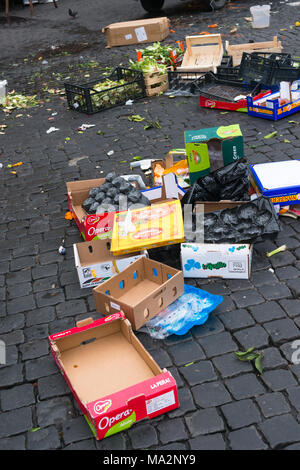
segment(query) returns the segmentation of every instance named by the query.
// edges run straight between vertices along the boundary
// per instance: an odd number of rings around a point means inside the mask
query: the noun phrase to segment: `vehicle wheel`
[[[164,0],[141,0],[141,4],[144,9],[148,12],[151,13],[160,11],[162,9],[164,2]]]
[[[209,3],[212,10],[217,10],[225,6],[227,0],[208,0],[208,4]]]

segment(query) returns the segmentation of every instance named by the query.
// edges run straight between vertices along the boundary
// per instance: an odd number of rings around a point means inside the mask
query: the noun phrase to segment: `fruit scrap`
[[[284,245],[280,246],[280,247],[276,249],[271,252],[267,252],[266,255],[268,257],[270,257],[280,252],[282,252],[286,250],[287,249],[286,245]]]

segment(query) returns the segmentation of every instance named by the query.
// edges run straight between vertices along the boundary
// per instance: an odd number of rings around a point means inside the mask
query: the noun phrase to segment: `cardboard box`
[[[202,177],[217,169],[225,166],[239,159],[243,158],[244,154],[242,133],[238,124],[228,126],[223,126],[212,128],[197,130],[185,131],[185,145],[189,168],[190,182],[191,186],[199,177]]]
[[[105,32],[107,44],[107,47],[122,46],[122,45],[137,44],[161,41],[169,35],[170,22],[167,17],[161,17],[159,18],[153,18],[124,22],[114,23],[109,25],[102,29],[102,32]]]
[[[95,437],[99,440],[129,428],[136,422],[145,418],[152,418],[179,407],[176,383],[171,374],[164,369],[162,370],[145,349],[133,333],[130,324],[121,313],[117,314],[94,321],[90,318],[78,323],[76,327],[49,337],[51,351],[55,361],[66,381],[89,425]]]
[[[122,255],[140,250],[184,242],[184,230],[181,203],[177,200],[153,205],[149,207],[119,212],[115,216],[112,235],[111,250],[114,255]]]
[[[175,149],[169,151],[163,160],[158,159],[151,162],[151,166],[154,184],[155,185],[160,185],[166,175],[163,175],[162,172],[166,170],[169,171],[172,167],[176,172],[176,178],[179,184],[179,187],[182,189],[186,188],[190,186],[188,170],[184,171],[187,166],[187,162],[185,149]],[[174,155],[179,155],[181,158],[181,160],[176,162],[174,160]],[[174,167],[176,164],[176,170]]]
[[[181,245],[181,258],[183,274],[185,278],[199,278],[220,277],[226,279],[249,279],[251,273],[252,251],[252,245],[246,244],[207,244],[185,243]]]
[[[94,187],[100,186],[105,183],[105,178],[97,178],[99,179],[84,180],[69,182],[66,183],[67,188],[68,204],[69,209],[74,215],[76,223],[84,240],[88,241],[112,237],[112,230],[114,219],[114,212],[88,215],[82,207],[82,203],[89,197],[89,191]],[[181,187],[177,185],[174,175],[166,175],[162,186],[152,188],[141,191],[149,200],[152,204],[161,203],[168,199],[181,198],[185,192]]]
[[[251,183],[256,192],[259,196],[263,195],[271,199],[275,207],[285,206],[289,205],[300,204],[300,160],[288,160],[290,161],[274,162],[270,162],[259,164],[249,165],[250,172],[249,175]]]
[[[184,291],[184,284],[182,272],[178,270],[148,258],[143,257],[130,265],[121,273],[93,289],[96,308],[103,313],[108,314],[112,314],[121,310],[130,322],[135,330],[137,330],[158,313],[178,298]]]
[[[136,253],[134,253],[130,256],[124,256],[114,257],[110,251],[110,239],[100,239],[94,241],[77,243],[79,244],[73,244],[75,264],[81,288],[94,287],[122,271],[133,262],[143,256],[147,256],[148,254],[146,250]]]

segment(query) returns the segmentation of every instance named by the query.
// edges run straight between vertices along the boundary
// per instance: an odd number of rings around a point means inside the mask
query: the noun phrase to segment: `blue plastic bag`
[[[141,331],[147,332],[152,337],[156,339],[162,339],[172,334],[181,335],[185,334],[194,326],[204,324],[207,320],[209,315],[223,300],[222,296],[211,294],[198,288],[185,284],[184,289],[184,293],[174,302],[149,321]]]

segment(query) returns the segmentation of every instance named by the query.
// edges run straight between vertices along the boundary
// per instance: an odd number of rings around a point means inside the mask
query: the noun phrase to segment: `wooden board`
[[[184,55],[181,66],[176,68],[178,71],[195,72],[193,71],[206,72],[211,71],[216,73],[218,67],[221,63],[223,55],[223,46],[220,34],[214,34],[210,35],[186,36],[186,43],[187,49]]]
[[[255,52],[280,53],[282,52],[282,45],[281,41],[278,41],[277,36],[273,36],[273,41],[254,43],[249,43],[234,45],[230,45],[228,41],[225,42],[225,50],[228,55],[232,56],[233,60],[233,66],[240,65],[243,53],[244,52],[250,53]]]
[[[168,90],[169,86],[168,79],[168,74],[161,75],[158,71],[157,73],[149,74],[144,74],[144,79],[146,88],[146,92],[147,96],[154,96],[159,94]]]

